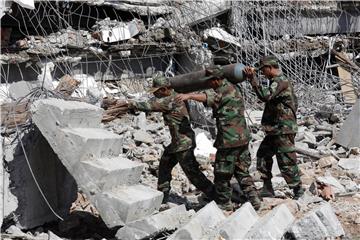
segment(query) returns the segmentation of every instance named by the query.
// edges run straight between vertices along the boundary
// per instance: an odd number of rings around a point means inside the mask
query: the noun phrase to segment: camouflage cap
[[[158,77],[154,77],[153,80],[152,88],[148,91],[152,93],[154,93],[155,92],[162,87],[167,87],[169,86],[169,82],[167,78],[163,76],[156,76]]]
[[[275,56],[271,55],[266,56],[262,57],[258,64],[257,69],[259,69],[259,70],[266,66],[274,66],[278,65],[278,60]]]

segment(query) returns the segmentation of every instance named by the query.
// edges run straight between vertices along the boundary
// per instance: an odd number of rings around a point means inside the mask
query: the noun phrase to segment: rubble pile
[[[255,1],[170,1],[138,0],[116,1],[59,1],[15,0],[11,8],[11,1],[1,3],[1,15],[5,20],[1,28],[1,56],[0,111],[3,160],[0,169],[3,189],[0,204],[2,230],[1,239],[104,239],[353,239],[360,238],[360,104],[358,89],[359,84],[358,21],[347,22],[343,20],[347,3],[311,5],[307,8],[296,8],[298,2],[289,1],[266,3]],[[237,181],[232,181],[235,212],[228,216],[191,184],[179,165],[173,169],[169,202],[161,205],[163,194],[157,190],[159,162],[165,148],[171,141],[169,131],[160,113],[141,113],[126,109],[128,100],[149,101],[152,96],[148,91],[155,74],[169,77],[201,69],[210,65],[242,62],[247,65],[253,65],[265,49],[280,58],[282,70],[293,80],[299,103],[297,115],[299,128],[295,138],[302,183],[307,192],[298,200],[293,200],[293,194],[281,174],[277,162],[274,160],[272,184],[275,191],[275,198],[263,198],[262,207],[257,211],[245,200]],[[213,182],[216,150],[213,145],[216,128],[211,112],[201,104],[189,101],[191,120],[196,136],[195,156],[204,175]],[[265,134],[261,127],[262,107],[245,80],[241,85],[246,103],[246,118],[252,137],[249,147],[252,160],[250,172],[259,191],[264,184],[256,168],[256,153]],[[310,20],[321,22],[323,18],[337,24],[313,24]],[[290,15],[293,22],[288,23],[281,17]],[[333,26],[339,26],[344,32],[333,32]],[[352,17],[356,20],[360,15],[349,10]],[[261,84],[268,84],[259,75]],[[266,10],[277,14],[262,14]],[[55,13],[47,14],[48,7]]]

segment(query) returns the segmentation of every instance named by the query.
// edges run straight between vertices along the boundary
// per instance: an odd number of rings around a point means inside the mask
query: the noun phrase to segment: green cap
[[[163,76],[156,76],[158,77],[154,77],[153,80],[152,88],[148,91],[152,93],[154,93],[155,92],[162,87],[167,87],[169,86],[169,82],[167,78]]]
[[[262,58],[261,59],[258,64],[257,69],[261,70],[263,67],[268,66],[274,66],[278,65],[278,60],[275,56],[271,55],[267,55],[269,56],[265,56]]]

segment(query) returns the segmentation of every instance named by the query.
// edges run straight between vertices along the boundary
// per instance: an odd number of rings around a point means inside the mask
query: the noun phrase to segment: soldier
[[[168,86],[168,80],[164,77],[158,77],[153,79],[153,86],[150,91],[155,95],[156,99],[146,102],[139,102],[129,101],[128,108],[140,111],[149,112],[162,112],[164,121],[169,128],[171,136],[171,144],[167,146],[160,160],[158,182],[158,190],[164,193],[163,203],[167,203],[170,190],[171,172],[175,165],[179,163],[191,183],[205,194],[208,198],[212,198],[213,189],[213,185],[199,169],[199,164],[196,160],[193,151],[196,145],[195,138],[195,134],[191,127],[189,114],[186,106],[184,102],[178,103],[173,100],[176,96],[175,91]]]
[[[233,207],[231,202],[232,188],[230,184],[230,180],[234,175],[248,199],[252,204],[255,209],[259,209],[261,203],[252,178],[249,173],[248,169],[251,163],[251,158],[248,149],[248,144],[251,137],[249,130],[247,127],[244,115],[244,101],[239,86],[233,84],[223,77],[221,67],[216,67],[207,71],[208,79],[208,85],[211,89],[207,90],[203,93],[179,94],[176,98],[177,101],[184,101],[189,99],[201,102],[213,109],[213,115],[216,119],[217,129],[217,136],[214,145],[217,149],[214,171],[215,199],[221,209],[228,213],[233,212]]]
[[[275,154],[276,156],[280,170],[289,187],[293,189],[294,197],[297,200],[304,192],[301,183],[294,144],[294,140],[297,129],[296,117],[297,101],[291,82],[284,76],[280,68],[276,57],[271,55],[263,57],[260,61],[258,69],[270,80],[270,84],[268,88],[264,88],[259,85],[255,77],[255,69],[247,66],[244,71],[252,86],[256,94],[261,101],[265,102],[265,107],[262,119],[262,124],[266,135],[259,148],[257,155],[257,168],[264,182],[264,186],[262,190],[261,195],[265,197],[274,197],[274,191],[271,183],[272,173],[271,171],[273,162],[272,158]]]

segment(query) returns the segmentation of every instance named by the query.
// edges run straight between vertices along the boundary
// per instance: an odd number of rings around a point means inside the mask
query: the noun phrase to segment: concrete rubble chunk
[[[95,205],[102,218],[109,228],[125,224],[150,215],[159,209],[163,197],[162,193],[151,188],[138,184],[143,167],[143,165],[122,158],[117,156],[122,152],[122,137],[104,129],[98,128],[102,118],[102,110],[94,106],[88,104],[77,102],[68,102],[60,100],[49,99],[36,101],[32,107],[33,119],[39,129],[61,161],[76,181],[79,187],[88,197],[91,203]],[[72,116],[79,119],[73,121]],[[43,114],[51,116],[45,118]]]
[[[356,157],[358,158],[341,158],[338,163],[339,164],[337,165],[346,170],[356,170],[360,171],[360,157]]]
[[[218,207],[214,201],[212,201],[204,207],[198,211],[195,215],[186,225],[179,229],[169,236],[168,240],[182,239],[187,240],[210,239],[214,239],[216,234],[216,228],[225,218],[224,214]]]
[[[341,224],[336,216],[332,207],[329,203],[325,203],[315,210],[315,212],[318,217],[327,230],[328,233],[330,237],[337,237],[345,235],[345,233]]]
[[[109,156],[115,156],[119,155],[122,151],[122,138],[118,135],[103,129],[97,128],[64,128],[57,132],[56,139],[53,138],[49,141],[54,143],[53,146],[55,152],[59,155],[60,159],[66,159],[63,165],[72,167],[80,161],[82,161],[104,157]],[[54,147],[55,142],[57,143],[62,142],[62,144],[57,144]]]
[[[222,238],[227,240],[234,239],[243,239],[248,231],[249,231],[254,224],[258,221],[259,217],[256,212],[252,206],[249,202],[246,202],[245,204],[226,219],[219,227],[219,234]]]
[[[283,204],[278,206],[264,216],[258,221],[253,226],[247,234],[246,233],[245,239],[280,239],[284,234],[288,227],[292,224],[295,219],[285,204]]]
[[[329,236],[327,230],[318,217],[315,212],[311,212],[295,222],[290,228],[285,235],[286,240],[287,239],[308,239],[319,240],[324,239],[325,236]]]
[[[144,165],[140,163],[135,162],[122,157],[118,157],[114,158],[102,158],[91,161],[82,161],[81,166],[84,171],[79,171],[80,179],[84,180],[83,186],[89,186],[89,189],[91,189],[91,184],[96,183],[96,187],[102,190],[108,190],[117,185],[131,185],[139,183],[139,181]]]
[[[106,224],[109,228],[121,225],[122,226],[128,223],[152,214],[159,209],[162,201],[163,195],[162,193],[144,185],[138,184],[139,185],[125,186],[121,186],[114,188],[110,191],[103,192],[90,197],[90,200],[94,202],[101,216]]]
[[[358,99],[353,107],[351,112],[347,117],[340,130],[337,134],[336,137],[336,143],[342,146],[347,148],[356,147],[360,147],[360,99]]]
[[[143,29],[144,28],[143,23],[141,20],[135,19],[127,23],[121,22],[116,22],[112,21],[114,26],[110,26],[111,24],[112,23],[108,20],[110,19],[106,19],[102,21],[105,24],[102,24],[100,32],[101,36],[101,40],[105,42],[110,43],[126,40],[131,38],[135,36],[140,33]],[[106,21],[108,21],[108,24],[106,24]]]
[[[137,130],[139,131],[134,132],[133,136],[135,141],[146,143],[154,143],[154,139],[153,138],[150,134],[145,131],[141,130]]]
[[[180,205],[148,217],[132,222],[126,225],[119,230],[116,235],[116,239],[127,240],[131,240],[148,238],[157,234],[163,231],[174,230],[182,226],[187,223],[194,214],[192,211],[186,211],[185,205]]]
[[[332,156],[327,156],[325,157],[324,157],[320,159],[319,158],[318,165],[321,169],[322,168],[333,166],[337,163],[337,160]]]
[[[65,127],[87,127],[92,128],[99,127],[101,122],[103,113],[103,109],[97,107],[83,102],[67,101],[60,99],[44,99],[44,100],[33,102],[31,109],[34,114],[33,118],[36,124],[40,124],[49,127],[54,127],[58,126]]]
[[[318,176],[317,181],[322,183],[324,184],[331,185],[333,187],[334,193],[345,193],[346,191],[344,187],[342,185],[337,179],[332,176],[322,176],[324,177],[319,177]]]

